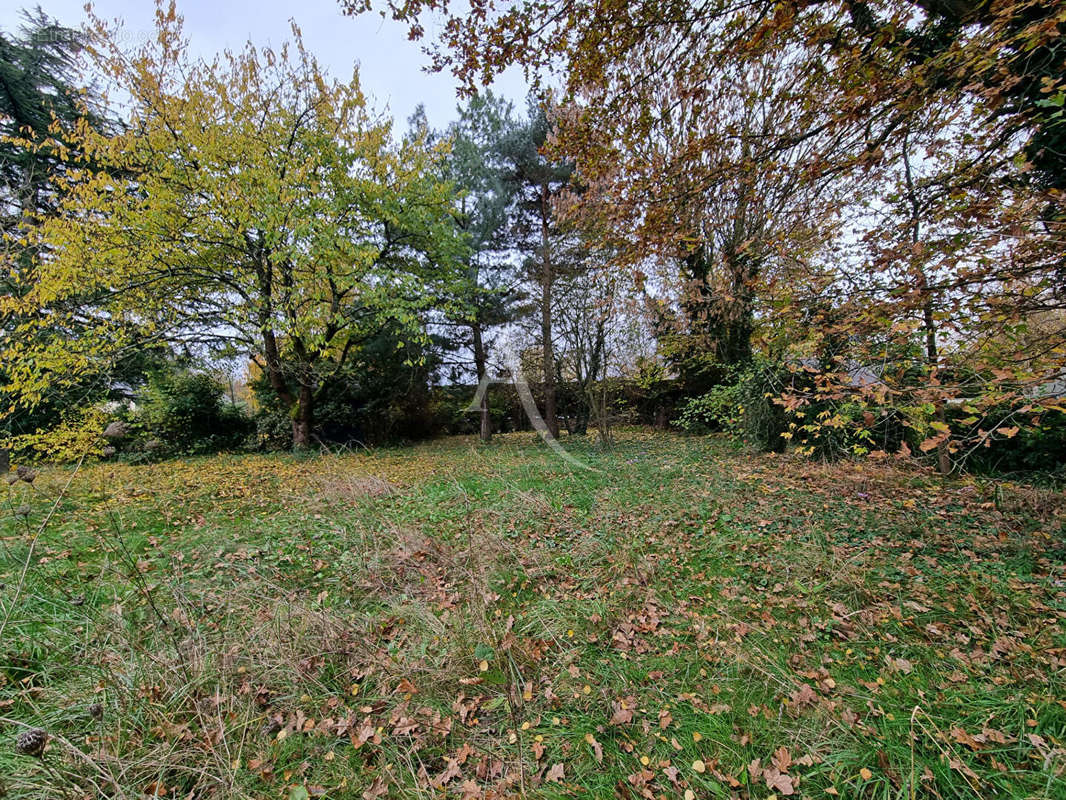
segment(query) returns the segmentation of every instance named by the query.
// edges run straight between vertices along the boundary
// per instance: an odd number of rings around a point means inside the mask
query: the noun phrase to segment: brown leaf
[[[981,749],[980,743],[972,736],[963,729],[957,726],[953,726],[949,732],[953,740],[958,743],[963,744],[975,751]]]
[[[950,768],[955,770],[972,779],[979,780],[979,776],[967,765],[959,759],[951,758],[948,763]]]
[[[561,782],[564,776],[564,767],[562,763],[557,763],[549,768],[545,776],[545,781],[550,783]]]
[[[375,800],[387,794],[387,786],[381,777],[377,777],[367,789],[363,793],[364,800]]]
[[[771,767],[763,770],[763,777],[768,787],[772,790],[779,792],[783,795],[788,796],[794,793],[793,778],[780,772],[775,768]]]
[[[817,699],[818,695],[809,684],[803,683],[799,689],[791,693],[790,698],[793,704],[800,706],[814,703]]]
[[[449,759],[446,768],[434,781],[434,785],[438,787],[442,787],[452,780],[461,775],[461,770],[458,762],[454,759]]]
[[[633,711],[634,703],[627,703],[626,700],[614,702],[613,705],[614,711],[609,723],[613,725],[626,724],[632,722],[634,716]]]
[[[913,665],[907,659],[901,658],[889,658],[889,664],[892,669],[909,675],[913,670]]]
[[[1029,733],[1025,736],[1032,745],[1043,752],[1047,750],[1048,746],[1046,740],[1038,734]]]
[[[771,759],[773,764],[780,772],[785,773],[787,772],[792,763],[792,758],[787,747],[782,746],[775,751]]]
[[[350,739],[354,748],[357,749],[374,737],[375,730],[369,723],[365,723],[360,729],[350,734]]]
[[[603,759],[603,753],[601,744],[599,743],[591,733],[586,733],[584,738],[586,742],[592,748],[595,760],[599,763],[602,763]]]

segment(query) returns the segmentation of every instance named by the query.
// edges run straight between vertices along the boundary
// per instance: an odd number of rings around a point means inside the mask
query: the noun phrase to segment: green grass
[[[595,470],[573,469],[528,435],[500,436],[490,447],[460,438],[404,449],[321,456],[223,456],[144,466],[86,464],[59,498],[72,468],[46,469],[35,483],[0,489],[0,793],[10,797],[171,797],[687,797],[1066,797],[1066,634],[1066,506],[1060,493],[1018,486],[986,486],[872,462],[829,466],[739,452],[724,441],[625,431],[609,453],[589,442],[564,443]],[[14,741],[24,726],[43,727],[52,737],[42,759],[16,753]],[[34,536],[58,497],[52,522]]]

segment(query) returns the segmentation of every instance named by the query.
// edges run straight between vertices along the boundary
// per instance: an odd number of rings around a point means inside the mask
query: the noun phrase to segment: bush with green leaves
[[[225,399],[222,382],[210,374],[183,369],[152,372],[137,398],[137,404],[130,417],[133,444],[131,456],[136,460],[182,455],[191,455],[241,449],[255,426],[241,407]]]
[[[904,434],[901,415],[895,409],[864,403],[853,395],[835,396],[820,392],[808,371],[797,365],[791,366],[757,357],[747,366],[730,370],[725,381],[703,395],[690,399],[683,407],[677,422],[684,430],[694,433],[726,431],[758,450],[780,452],[790,446],[806,456],[826,460],[865,454],[875,450],[892,451],[898,449]]]
[[[409,339],[397,324],[364,340],[348,359],[344,367],[316,379],[314,389],[314,415],[312,440],[320,444],[348,446],[395,444],[429,438],[442,432],[445,426],[430,391],[430,383],[446,344],[429,336],[427,340]],[[292,443],[292,412],[277,398],[277,393],[263,376],[251,383],[258,407],[255,420],[258,446],[265,450],[289,449]]]
[[[683,405],[677,422],[682,429],[694,433],[724,431],[732,434],[757,449],[769,451],[780,451],[785,448],[788,423],[785,409],[773,400],[780,395],[785,372],[784,368],[768,360],[757,359],[746,366],[730,370],[726,375],[726,380],[703,395],[690,399]]]
[[[983,474],[1043,473],[1060,478],[1066,477],[1066,413],[1052,409],[1025,419],[1010,415],[1010,409],[1003,409],[1000,418],[1007,418],[1010,426],[1017,428],[1017,433],[1011,437],[995,436],[987,438],[987,446],[976,447],[964,455],[963,466],[969,470]],[[956,418],[960,413],[948,417],[949,424],[961,427],[963,422]],[[994,421],[997,415],[990,415]]]
[[[676,422],[679,427],[689,433],[702,434],[718,431],[732,431],[739,404],[737,383],[719,385],[706,394],[688,399],[682,406]]]

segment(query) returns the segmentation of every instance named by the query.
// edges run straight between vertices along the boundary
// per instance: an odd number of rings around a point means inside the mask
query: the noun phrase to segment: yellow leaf
[[[863,780],[869,780],[873,777],[873,773],[869,769],[864,767],[860,771],[859,773]]]
[[[701,760],[695,760],[692,764],[692,769],[696,772],[701,774],[706,771],[706,767],[705,763]]]

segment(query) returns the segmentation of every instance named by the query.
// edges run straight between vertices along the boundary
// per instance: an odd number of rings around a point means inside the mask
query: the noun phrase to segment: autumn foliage
[[[487,0],[465,15],[435,1],[390,4],[394,17],[410,21],[413,38],[425,36],[424,19],[443,17],[442,34],[427,46],[438,69],[451,69],[469,91],[510,65],[520,65],[538,85],[562,87],[550,95],[556,125],[555,152],[574,160],[581,193],[560,209],[572,221],[611,239],[637,277],[658,276],[649,294],[666,341],[666,356],[697,377],[710,366],[743,362],[758,351],[796,375],[774,390],[789,415],[793,440],[821,426],[864,425],[838,410],[857,401],[875,420],[898,415],[922,450],[935,451],[944,471],[962,462],[970,450],[1007,436],[1060,406],[1064,345],[1062,277],[1063,229],[1063,9],[1055,3],[989,2],[602,3],[560,2],[503,4]]]

